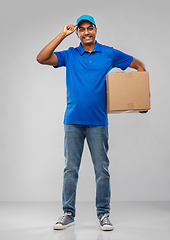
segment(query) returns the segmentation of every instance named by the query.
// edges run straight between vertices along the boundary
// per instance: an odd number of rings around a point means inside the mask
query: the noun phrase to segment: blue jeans
[[[75,210],[76,192],[78,177],[79,170],[84,144],[85,137],[87,142],[91,155],[95,173],[96,185],[96,201],[97,215],[99,219],[104,214],[110,212],[110,183],[109,164],[109,160],[107,155],[108,149],[108,126],[103,126],[81,125],[73,125],[68,124],[64,125],[65,133],[64,147],[65,161],[64,175],[63,188],[63,212],[71,212],[74,219],[75,215]]]

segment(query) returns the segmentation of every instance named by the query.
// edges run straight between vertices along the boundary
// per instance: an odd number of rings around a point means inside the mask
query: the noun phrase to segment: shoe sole
[[[55,230],[62,230],[74,225],[76,223],[73,222],[71,223],[66,225],[58,224],[54,225],[53,228]]]
[[[114,226],[104,225],[105,226],[100,226],[100,229],[103,231],[110,231],[114,230]]]

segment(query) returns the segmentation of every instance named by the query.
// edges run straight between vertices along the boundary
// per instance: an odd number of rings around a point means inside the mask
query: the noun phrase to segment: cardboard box
[[[150,100],[149,79],[149,73],[145,71],[139,72],[140,71],[136,71],[134,72],[113,72],[109,73],[106,77],[106,85],[107,107],[107,112],[110,113],[116,113],[124,111],[138,112],[144,110],[148,110],[151,108],[150,105]]]

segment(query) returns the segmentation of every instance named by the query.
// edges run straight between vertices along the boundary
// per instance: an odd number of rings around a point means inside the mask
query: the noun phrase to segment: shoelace
[[[109,213],[105,213],[102,217],[100,221],[104,223],[102,224],[107,224],[108,222]]]
[[[59,222],[64,222],[66,217],[72,214],[70,213],[64,213],[63,216],[60,217],[58,221]]]

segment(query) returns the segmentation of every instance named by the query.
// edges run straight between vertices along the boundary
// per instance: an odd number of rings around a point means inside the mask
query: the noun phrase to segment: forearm
[[[42,63],[50,58],[52,54],[54,51],[63,40],[66,36],[66,34],[62,32],[48,44],[41,50],[37,57],[37,61],[40,63]]]
[[[146,71],[144,64],[142,64],[137,67],[137,71]]]
[[[135,58],[134,57],[130,65],[128,66],[135,69],[138,71],[146,71],[145,66],[141,61]]]

